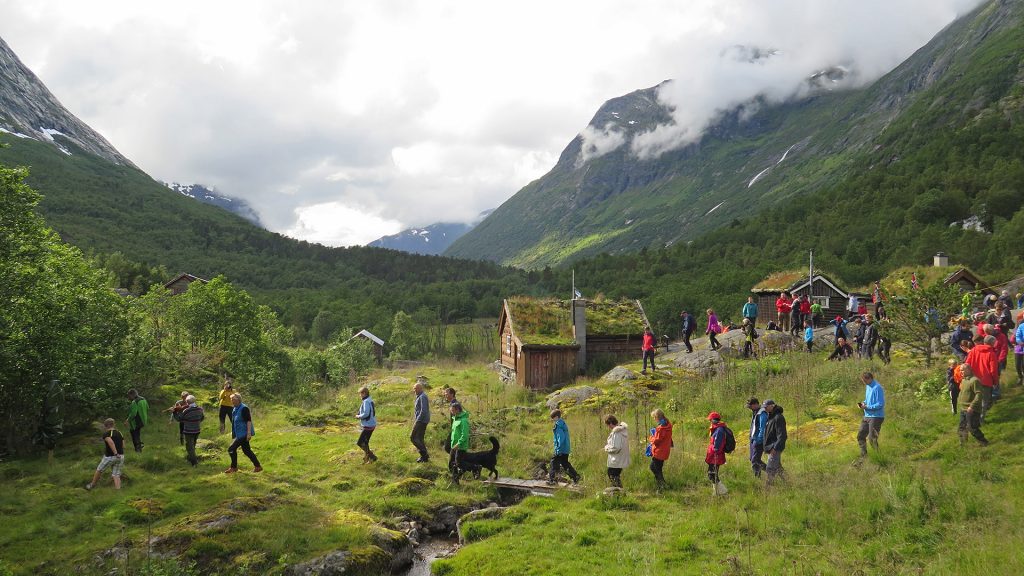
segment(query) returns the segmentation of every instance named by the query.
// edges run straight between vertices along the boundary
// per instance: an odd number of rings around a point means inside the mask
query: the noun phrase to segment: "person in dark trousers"
[[[198,464],[198,459],[195,451],[196,445],[201,429],[201,423],[205,417],[202,407],[198,406],[195,396],[190,394],[185,399],[186,408],[174,414],[174,418],[179,422],[184,435],[187,461],[195,468]]]
[[[764,449],[768,456],[768,461],[766,469],[768,486],[772,484],[776,477],[785,477],[781,459],[781,455],[785,448],[786,441],[788,436],[786,423],[782,407],[777,405],[773,399],[767,399],[764,404],[765,409],[768,413],[768,418],[765,426]]]
[[[690,339],[696,328],[696,322],[692,315],[685,311],[683,311],[680,316],[682,320],[681,332],[683,341],[688,353],[693,353],[693,348],[690,342]]]
[[[878,331],[870,316],[867,316],[863,321],[863,327],[864,333],[863,340],[862,355],[869,360],[873,360],[873,355],[878,339]]]
[[[656,338],[649,327],[645,328],[642,340],[642,350],[643,366],[641,374],[646,374],[648,361],[650,362],[651,370],[656,372],[656,368],[654,362],[656,342]]]
[[[1014,333],[1014,344],[1015,366],[1018,379],[1018,384],[1024,384],[1024,321],[1020,321],[1018,324]]]
[[[762,459],[764,451],[764,439],[765,425],[768,419],[768,414],[755,396],[748,400],[747,408],[751,410],[752,414],[750,430],[750,460],[753,472],[756,477],[760,477],[766,466]]]
[[[727,489],[721,481],[720,474],[720,466],[726,464],[725,446],[726,434],[726,424],[722,422],[719,412],[710,412],[706,418],[710,421],[709,434],[709,441],[705,461],[708,465],[707,475],[713,486],[715,495],[723,495],[727,493]]]
[[[453,483],[458,484],[460,474],[458,470],[462,453],[469,451],[470,445],[470,429],[469,414],[458,401],[452,401],[449,406],[452,424],[449,442],[450,447],[449,462],[449,470],[452,476]]]
[[[813,327],[811,321],[805,323],[804,336],[805,346],[808,353],[813,353],[814,335]]]
[[[258,459],[250,447],[250,442],[255,433],[251,412],[248,406],[243,403],[240,394],[236,393],[231,396],[233,407],[231,420],[233,441],[227,450],[231,460],[231,466],[224,472],[229,474],[237,472],[237,452],[240,448],[254,466],[254,472],[262,472],[263,470]]]
[[[560,410],[556,409],[550,412],[550,417],[553,422],[553,443],[554,453],[550,463],[548,484],[556,484],[556,476],[560,469],[564,468],[574,485],[579,482],[580,476],[569,461],[570,449],[570,441],[568,427],[564,420],[562,419]]]
[[[960,388],[963,378],[962,370],[956,359],[949,359],[948,366],[946,375],[947,387],[951,400],[951,409],[953,414],[958,414],[958,399],[960,392]]]
[[[651,416],[657,424],[649,439],[652,460],[650,465],[650,469],[655,478],[657,491],[661,491],[667,487],[663,472],[664,465],[670,455],[673,446],[672,433],[672,423],[668,421],[663,411],[659,408],[652,411]]]
[[[111,475],[115,489],[121,489],[121,477],[124,460],[124,440],[122,435],[115,427],[115,421],[111,418],[104,420],[104,432],[102,438],[104,445],[104,455],[94,473],[92,481],[85,486],[85,490],[92,490],[99,481],[104,470],[111,467]]]
[[[963,343],[970,343],[973,337],[969,319],[961,318],[958,323],[951,336],[949,341],[950,349],[959,362],[962,363],[966,360],[967,352]]]
[[[790,325],[789,333],[793,336],[797,335],[801,329],[802,325],[802,315],[803,297],[797,296],[791,304],[789,325]]]
[[[751,326],[755,326],[758,314],[758,306],[754,301],[754,296],[748,296],[747,303],[744,304],[742,308],[742,317],[748,320]]]
[[[225,422],[230,419],[234,407],[231,400],[231,396],[235,393],[231,377],[225,377],[225,381],[219,394],[219,411],[220,433],[223,434],[226,430]]]
[[[961,447],[966,444],[968,433],[974,437],[982,446],[987,446],[989,442],[982,432],[980,414],[983,400],[980,381],[974,375],[969,365],[964,364],[959,367],[963,378],[961,386],[960,403],[960,417],[958,429]]]
[[[179,400],[175,402],[172,406],[163,411],[170,413],[172,420],[178,421],[179,427],[179,444],[184,445],[185,441],[184,428],[184,424],[178,420],[177,415],[187,407],[186,399],[189,395],[189,392],[183,391],[180,396]]]
[[[752,322],[747,318],[743,318],[742,323],[742,331],[744,335],[744,345],[743,354],[744,358],[757,357],[757,355],[754,342],[757,337],[756,331]]]
[[[867,457],[867,440],[869,440],[873,448],[878,451],[878,439],[885,416],[885,402],[884,391],[871,372],[864,372],[860,377],[865,386],[865,400],[857,404],[865,413],[857,437],[861,459]]]
[[[142,428],[148,425],[148,403],[145,398],[138,394],[137,390],[131,388],[127,394],[130,403],[128,415],[125,423],[129,428],[134,448],[136,452],[140,452],[144,449],[144,444],[141,437]]]
[[[621,476],[622,470],[629,467],[631,459],[628,437],[628,428],[625,422],[620,423],[614,415],[606,415],[603,422],[610,431],[604,450],[607,455],[607,473],[611,487],[622,488]]]
[[[835,360],[840,361],[852,358],[854,352],[851,346],[846,342],[845,338],[839,338],[836,346],[833,352],[828,358],[828,360]]]
[[[708,321],[708,325],[705,332],[708,337],[711,350],[715,351],[723,346],[717,341],[717,335],[722,332],[722,327],[719,323],[718,319],[713,309],[707,309]]]
[[[359,393],[362,400],[359,411],[355,416],[360,421],[361,431],[360,435],[357,441],[357,446],[363,450],[364,454],[363,463],[377,462],[377,458],[370,448],[370,440],[377,424],[375,416],[375,406],[369,392],[368,388],[364,386],[359,389]]]
[[[420,463],[429,462],[429,455],[426,447],[424,438],[427,427],[430,421],[430,415],[429,400],[420,382],[416,382],[413,386],[414,402],[414,422],[412,431],[410,436],[410,440],[419,453],[419,457],[415,462]]]

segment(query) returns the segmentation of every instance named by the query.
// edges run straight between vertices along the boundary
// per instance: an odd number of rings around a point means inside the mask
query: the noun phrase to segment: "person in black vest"
[[[102,437],[104,444],[104,456],[95,471],[92,481],[85,486],[86,490],[92,490],[96,485],[103,471],[107,468],[111,468],[111,474],[115,489],[121,489],[121,476],[124,459],[124,439],[120,432],[115,429],[115,421],[111,418],[104,420],[104,432]]]
[[[184,440],[188,462],[194,467],[197,467],[198,461],[195,450],[196,445],[201,428],[201,423],[205,416],[203,409],[197,403],[195,396],[190,394],[184,400],[186,404],[185,408],[173,414],[175,419],[180,423]]]

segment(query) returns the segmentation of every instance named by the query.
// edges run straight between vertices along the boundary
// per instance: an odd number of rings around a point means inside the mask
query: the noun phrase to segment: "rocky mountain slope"
[[[787,202],[793,197],[824,190],[850,176],[850,168],[898,136],[893,129],[914,130],[914,125],[899,122],[910,108],[925,99],[935,111],[954,115],[969,107],[980,109],[1014,88],[998,77],[964,79],[965,72],[994,57],[1020,59],[1005,42],[1004,33],[1021,28],[1020,2],[994,0],[953,23],[896,69],[864,89],[841,91],[826,91],[835,71],[820,71],[810,75],[807,96],[777,106],[758,101],[724,113],[699,142],[649,159],[637,158],[628,145],[636,136],[670,120],[669,112],[657,97],[658,86],[607,101],[597,112],[587,128],[599,131],[610,130],[622,136],[625,144],[599,157],[585,152],[583,136],[574,137],[551,172],[522,189],[473,230],[454,243],[447,255],[487,259],[527,267],[542,267],[604,252],[616,254],[685,242],[731,222]],[[977,91],[973,98],[959,98],[958,83]],[[941,83],[950,98],[931,89]],[[894,150],[889,162],[900,156]]]
[[[263,227],[258,212],[243,199],[223,195],[201,184],[164,183],[167,187],[185,196],[196,200],[202,203],[218,207],[240,216],[258,226]]]
[[[456,223],[440,222],[419,228],[410,228],[396,234],[382,237],[368,244],[366,246],[392,249],[411,253],[427,255],[439,255],[444,253],[452,243],[476,226],[479,222],[494,210],[483,211],[473,223]]]

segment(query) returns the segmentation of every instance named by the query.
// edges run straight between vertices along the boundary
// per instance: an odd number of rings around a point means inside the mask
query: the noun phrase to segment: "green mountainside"
[[[551,172],[525,187],[446,252],[450,256],[480,258],[526,267],[544,267],[602,253],[618,254],[690,241],[732,222],[787,203],[823,204],[827,193],[861,178],[865,169],[882,178],[926,143],[935,144],[947,131],[993,121],[993,115],[1011,125],[1019,115],[1022,3],[995,0],[953,23],[899,67],[865,89],[839,92],[818,91],[808,98],[776,106],[763,105],[749,120],[738,109],[724,115],[698,143],[643,161],[630,152],[628,144],[598,158],[579,163],[582,137],[573,139]],[[608,101],[589,124],[598,129],[610,123],[629,138],[668,119],[668,113],[656,99],[656,87]],[[938,189],[950,193],[953,184],[964,189],[967,201],[942,216],[946,224],[975,215],[992,220],[974,200],[989,184],[977,169],[939,183]],[[917,191],[908,186],[879,190],[870,182],[856,194],[912,197]],[[997,157],[1004,163],[1017,162],[1020,146],[1006,146],[998,151]],[[948,169],[947,157],[933,155],[931,171]],[[1002,142],[1009,145],[1015,136],[1006,132]]]

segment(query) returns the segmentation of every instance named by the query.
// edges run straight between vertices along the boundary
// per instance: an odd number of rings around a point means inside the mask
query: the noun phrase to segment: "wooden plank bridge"
[[[488,479],[483,481],[500,489],[511,490],[526,491],[533,495],[544,496],[551,496],[559,489],[577,490],[577,486],[564,482],[559,482],[555,484],[549,484],[543,480],[534,480],[500,477],[493,480]]]

